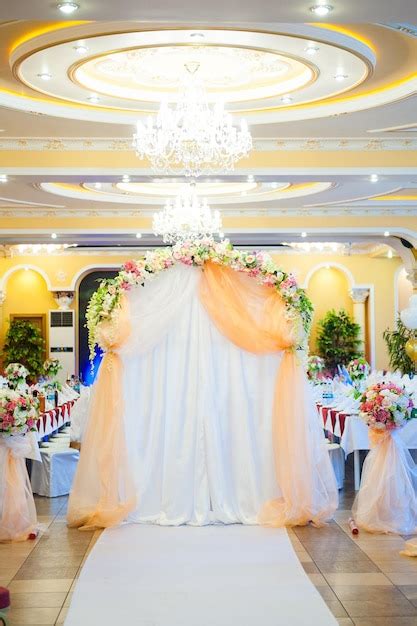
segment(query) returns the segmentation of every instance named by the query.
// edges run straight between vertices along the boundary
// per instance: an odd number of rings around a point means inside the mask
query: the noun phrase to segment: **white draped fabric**
[[[258,356],[239,349],[219,332],[200,303],[198,288],[201,269],[177,266],[142,288],[136,289],[129,295],[133,333],[121,351],[124,369],[125,427],[131,466],[136,484],[138,508],[130,517],[131,521],[175,525],[184,524],[201,525],[215,522],[255,524],[262,504],[281,495],[276,485],[272,440],[272,408],[277,368],[281,358],[279,354]]]

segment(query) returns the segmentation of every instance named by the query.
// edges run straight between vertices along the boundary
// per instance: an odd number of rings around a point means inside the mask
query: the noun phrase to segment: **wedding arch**
[[[278,526],[285,525],[320,524],[332,516],[337,506],[337,488],[302,362],[312,318],[312,305],[293,277],[277,267],[268,253],[237,251],[227,240],[217,243],[209,239],[182,242],[170,247],[150,251],[138,260],[127,261],[116,278],[103,281],[90,301],[87,316],[91,352],[98,343],[105,351],[96,382],[79,463],[69,503],[68,521],[71,526],[86,528],[114,526],[125,520],[160,524],[259,523]]]

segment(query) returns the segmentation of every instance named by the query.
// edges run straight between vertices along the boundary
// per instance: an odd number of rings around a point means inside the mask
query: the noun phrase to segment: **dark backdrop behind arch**
[[[91,385],[94,381],[102,356],[101,351],[96,349],[96,356],[94,360],[94,371],[92,371],[89,359],[88,332],[85,327],[86,321],[86,311],[88,303],[93,293],[96,291],[101,280],[105,278],[113,278],[118,274],[118,270],[97,270],[89,273],[83,277],[78,286],[78,367],[79,375],[84,384]]]

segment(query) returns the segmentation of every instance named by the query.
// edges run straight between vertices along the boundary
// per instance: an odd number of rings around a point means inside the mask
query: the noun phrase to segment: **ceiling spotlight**
[[[52,239],[57,239],[57,235],[56,233],[52,233],[51,236]]]
[[[348,77],[348,75],[341,73],[337,73],[334,77],[337,82],[341,82],[345,81]]]
[[[6,174],[1,174],[0,177],[0,183],[6,183],[8,180],[8,178]]]
[[[254,176],[251,174],[247,176],[247,182],[252,183],[255,181]]]
[[[318,4],[310,7],[310,12],[311,12],[316,15],[322,17],[327,15],[332,11],[334,7],[332,5],[324,4]]]
[[[79,9],[79,5],[77,3],[70,1],[66,1],[61,3],[57,4],[57,8],[63,13],[66,14],[70,14],[74,12]]]
[[[44,81],[48,81],[52,79],[52,75],[50,73],[46,72],[42,72],[37,75],[40,79]]]
[[[102,184],[99,182],[94,184],[95,189],[100,189],[102,188]]]
[[[74,50],[80,55],[81,55],[85,54],[88,50],[88,48],[86,45],[82,44],[77,44],[79,45],[74,46]]]
[[[91,103],[97,103],[101,100],[100,99],[97,95],[93,95],[87,98]]]
[[[126,174],[125,173],[122,177],[122,181],[125,182],[125,183],[130,181],[130,176]]]
[[[319,46],[318,46],[314,44],[308,44],[308,45],[304,50],[307,54],[312,56],[316,54],[319,50]]]
[[[379,178],[377,174],[372,174],[370,177],[370,182],[374,183],[378,182]]]
[[[142,234],[138,232],[137,234],[136,232],[136,238],[138,239],[142,238]]]
[[[384,233],[384,237],[388,237],[390,236],[390,232],[389,231],[385,231]]]
[[[302,239],[303,238],[306,238],[307,236],[307,234],[304,230],[301,234]]]
[[[293,98],[291,96],[287,95],[286,95],[282,97],[281,98],[281,102],[284,104],[290,104],[292,102]]]
[[[393,252],[391,248],[388,250],[387,257],[390,259],[394,258],[393,257]]]

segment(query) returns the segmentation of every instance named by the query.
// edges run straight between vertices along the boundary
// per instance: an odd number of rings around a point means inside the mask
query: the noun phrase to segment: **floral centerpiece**
[[[46,359],[43,364],[43,372],[45,377],[52,380],[56,378],[59,372],[62,368],[61,362],[57,359]]]
[[[0,436],[10,436],[23,435],[31,431],[36,431],[36,420],[38,416],[38,404],[37,400],[28,394],[22,394],[15,390],[4,388],[0,390]]]
[[[112,319],[120,305],[122,294],[139,285],[143,285],[162,271],[180,263],[190,266],[202,266],[208,261],[222,265],[251,276],[259,283],[275,289],[282,297],[286,305],[287,317],[296,325],[299,339],[298,345],[304,347],[311,326],[313,307],[303,289],[299,288],[294,276],[281,270],[267,253],[239,251],[227,240],[217,242],[210,238],[179,242],[173,246],[153,250],[136,260],[132,260],[125,263],[116,277],[102,281],[98,289],[93,295],[87,309],[87,325],[89,336],[90,358],[94,359],[95,347],[97,340],[97,328],[100,322]]]
[[[6,367],[5,372],[6,376],[11,387],[15,389],[22,386],[26,383],[26,378],[29,374],[29,372],[23,364],[19,363],[11,363]]]
[[[352,360],[348,363],[347,368],[350,377],[354,383],[363,381],[369,376],[370,372],[370,366],[364,357],[360,357]]]
[[[310,380],[315,381],[320,379],[323,377],[325,369],[325,361],[320,356],[314,355],[309,355],[307,362],[307,374]]]
[[[381,382],[370,387],[362,394],[359,410],[359,415],[372,430],[381,432],[394,430],[403,426],[414,417],[414,405],[410,394],[403,388],[391,382]]]

